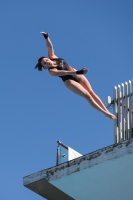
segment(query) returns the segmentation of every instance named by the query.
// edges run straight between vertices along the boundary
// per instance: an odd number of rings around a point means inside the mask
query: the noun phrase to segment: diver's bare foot
[[[117,119],[115,115],[111,114],[111,119],[116,120]]]
[[[117,119],[116,118],[116,116],[110,113],[106,113],[108,114],[105,114],[105,116],[113,120]]]

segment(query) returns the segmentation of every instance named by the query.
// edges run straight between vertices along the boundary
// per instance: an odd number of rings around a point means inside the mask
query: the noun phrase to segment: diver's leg
[[[78,75],[79,77],[80,83],[89,93],[91,95],[98,105],[106,111],[110,113],[105,106],[101,100],[95,93],[92,89],[92,88],[89,82],[84,75]]]
[[[66,80],[64,83],[66,87],[76,94],[86,99],[92,107],[101,112],[108,117],[112,119],[115,119],[115,116],[110,113],[109,113],[99,106],[97,103],[86,89],[79,83],[75,81],[71,80]]]

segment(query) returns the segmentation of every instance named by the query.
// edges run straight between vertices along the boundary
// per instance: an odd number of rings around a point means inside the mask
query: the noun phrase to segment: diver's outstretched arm
[[[46,45],[48,49],[48,55],[50,59],[58,58],[54,53],[53,45],[49,37],[47,32],[40,32],[44,37],[46,40]]]
[[[85,74],[89,71],[88,70],[87,68],[84,68],[80,70],[70,71],[62,70],[58,70],[55,68],[51,68],[53,69],[49,69],[49,71],[50,75],[55,76],[61,76],[72,75]]]

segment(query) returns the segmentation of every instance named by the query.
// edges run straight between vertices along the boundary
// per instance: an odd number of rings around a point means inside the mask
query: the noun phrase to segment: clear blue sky
[[[41,72],[33,70],[38,58],[47,54],[47,50],[45,46],[45,41],[39,32],[47,30],[53,43],[56,55],[63,58],[76,69],[80,69],[85,66],[90,70],[86,75],[94,90],[104,102],[108,95],[112,96],[114,86],[118,84],[133,78],[133,0],[85,0],[81,1],[63,0],[48,0],[30,1],[4,0],[0,2],[0,90],[1,94],[0,99],[0,199],[5,200],[9,199],[14,200],[18,200],[28,199],[37,200],[44,199],[23,186],[23,177],[38,171],[54,166],[56,161],[56,154],[57,140],[61,140],[64,143],[82,154],[86,154],[107,146],[114,142],[114,129],[113,122],[96,111],[83,99],[70,92],[63,84],[60,78],[50,76],[46,70]]]

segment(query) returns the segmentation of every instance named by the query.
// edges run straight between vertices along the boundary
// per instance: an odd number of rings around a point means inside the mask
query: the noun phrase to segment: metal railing
[[[58,144],[57,149],[57,154],[56,165],[58,165],[63,163],[77,158],[82,156],[81,154],[68,146],[67,146],[60,141],[57,141]]]
[[[58,165],[62,163],[64,161],[68,161],[68,146],[67,146],[60,141],[57,141],[58,145],[57,150],[56,165]],[[64,158],[66,159],[63,159]]]
[[[114,87],[113,94],[113,98],[114,98],[111,102],[111,97],[108,97],[107,100],[107,107],[109,107],[112,103],[114,106],[114,113],[117,118],[114,123],[114,142],[117,143],[121,142],[125,140],[133,138],[133,98],[133,78],[132,81],[125,82],[125,83]]]

